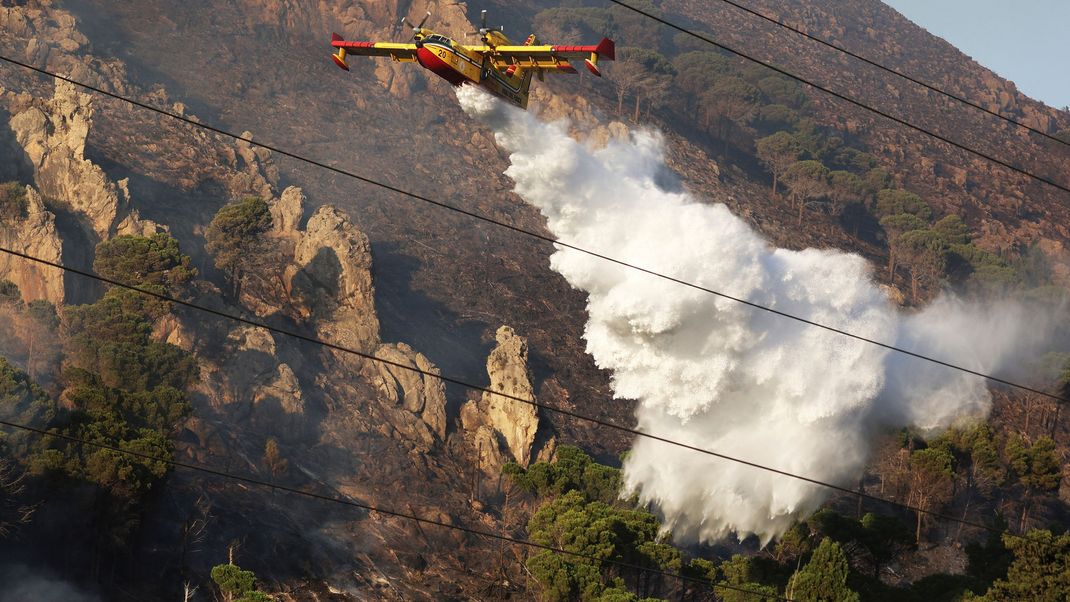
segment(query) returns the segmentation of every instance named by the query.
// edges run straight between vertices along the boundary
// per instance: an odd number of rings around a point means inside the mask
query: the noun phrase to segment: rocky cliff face
[[[98,240],[106,240],[117,234],[150,234],[160,230],[159,226],[142,218],[132,207],[126,179],[113,183],[100,167],[85,158],[86,143],[92,123],[92,100],[89,95],[78,92],[72,84],[56,81],[54,97],[44,103],[27,94],[6,95],[11,115],[10,126],[33,168],[35,184],[43,196],[83,217]]]
[[[462,408],[460,417],[463,428],[479,457],[481,468],[493,474],[499,471],[502,464],[510,459],[527,468],[534,458],[536,438],[539,428],[539,415],[536,407],[490,393],[483,393],[480,399],[467,402]],[[533,383],[528,366],[527,341],[508,326],[501,326],[496,333],[497,344],[488,357],[487,372],[490,381],[489,390],[520,399],[535,400]],[[542,446],[547,450],[552,449],[552,444]]]
[[[83,62],[73,58],[73,54],[83,50],[88,46],[88,38],[77,28],[77,20],[70,13],[54,10],[53,1],[45,0],[31,4],[22,2],[5,2],[0,11],[0,28],[25,43],[15,57],[35,64],[66,68],[71,77],[79,78],[89,75],[90,71]]]
[[[443,382],[433,377],[440,372],[426,357],[405,344],[382,343],[379,334],[379,323],[375,308],[371,251],[367,236],[355,227],[343,212],[329,205],[323,205],[312,215],[304,231],[299,233],[292,265],[285,269],[291,294],[316,326],[318,336],[332,343],[379,357],[395,365],[363,360],[350,354],[333,352],[333,360],[340,368],[347,367],[358,372],[368,379],[388,408],[400,408],[419,420],[395,414],[394,426],[399,432],[411,434],[427,449],[444,439],[446,431],[445,392]],[[296,193],[291,193],[288,199],[285,193],[276,206],[281,214],[288,205],[292,217]],[[284,217],[284,223],[292,222],[291,217]]]
[[[76,250],[81,265],[92,261],[90,244],[123,233],[155,232],[156,222],[141,218],[135,205],[170,227],[186,252],[198,253],[204,226],[221,203],[250,194],[269,200],[275,228],[268,235],[284,252],[278,266],[289,296],[231,299],[212,282],[197,280],[188,293],[199,302],[232,313],[253,313],[304,332],[420,370],[425,375],[303,345],[287,337],[181,310],[160,320],[152,335],[196,353],[202,370],[193,392],[194,415],[184,427],[177,453],[199,462],[259,472],[265,437],[275,438],[291,463],[289,482],[312,490],[328,484],[357,499],[395,507],[399,499],[416,512],[452,523],[454,509],[467,507],[446,486],[460,470],[449,464],[460,461],[442,454],[447,433],[446,394],[433,361],[407,344],[382,342],[375,307],[370,241],[340,208],[320,205],[304,223],[306,195],[300,188],[278,186],[285,178],[269,153],[245,142],[235,143],[82,94],[67,85],[46,88],[13,70],[0,67],[0,83],[21,90],[0,95],[0,145],[25,159],[25,169],[0,174],[34,181],[26,218],[0,226],[0,244],[53,261],[68,263]],[[65,44],[60,38],[75,30],[75,18],[43,1],[32,7],[0,6],[0,45],[7,54],[30,38],[33,61],[184,114],[185,105],[173,102],[162,88],[126,87],[121,63],[93,58],[84,35]],[[371,564],[387,567],[398,562],[399,539],[418,541],[407,527],[384,521],[364,521],[364,535],[353,539],[344,529],[324,529],[322,539],[348,559],[358,552]],[[0,276],[14,279],[27,299],[43,297],[62,304],[65,295],[63,276],[0,256]],[[222,508],[234,508],[244,494],[242,487],[186,481],[181,474],[168,482],[168,498],[183,506],[210,489]],[[302,535],[321,527],[306,513],[258,504],[248,515],[236,517],[244,537],[274,523],[303,520]],[[86,235],[67,240],[56,219],[69,219]],[[425,485],[414,491],[399,474],[406,474]],[[320,565],[330,572],[348,563],[324,560]],[[51,204],[63,210],[60,218],[46,208]]]
[[[294,320],[314,326],[316,337],[342,347],[373,355],[390,363],[368,361],[348,353],[332,349],[325,357],[329,371],[337,370],[338,377],[320,380],[340,398],[356,394],[348,381],[357,376],[367,380],[383,405],[392,428],[401,436],[420,442],[422,449],[428,450],[446,437],[445,389],[442,381],[433,377],[440,372],[428,358],[404,343],[384,343],[380,340],[379,323],[375,307],[371,249],[367,236],[356,227],[344,212],[330,205],[323,205],[311,216],[303,230],[299,227],[307,198],[299,187],[288,187],[279,197],[268,200],[274,227],[268,235],[293,245],[292,260],[280,270],[290,301],[261,298],[247,290],[242,293],[242,303],[259,315],[287,314]],[[251,339],[262,343],[251,346],[242,342],[237,348],[244,353],[250,348],[271,365],[260,369],[250,366],[232,366],[239,374],[256,375],[255,382],[231,384],[239,390],[252,390],[253,400],[274,395],[278,390],[282,409],[289,413],[300,413],[304,405],[293,370],[283,363],[275,364],[278,354],[273,344],[267,345],[264,333]],[[275,169],[268,155],[258,157],[260,171],[271,171]],[[239,331],[231,334],[244,340],[250,334]]]
[[[272,219],[272,226],[275,233],[286,236],[297,234],[300,226],[307,200],[302,190],[294,186],[290,186],[277,198],[269,202]]]
[[[488,357],[487,368],[491,390],[513,397],[534,401],[534,390],[528,366],[528,351],[526,339],[517,335],[511,327],[501,326],[496,333],[497,345]],[[537,407],[485,392],[481,400],[487,405],[489,422],[504,439],[513,458],[521,465],[526,467],[532,459],[532,449],[539,423]]]
[[[370,362],[365,372],[370,378],[382,399],[420,417],[426,426],[426,435],[418,438],[429,448],[437,441],[444,440],[446,433],[445,390],[443,382],[433,376],[441,373],[427,358],[404,343],[378,345],[374,353],[376,357],[421,371],[410,370],[394,365]]]
[[[33,187],[26,186],[27,208],[25,217],[9,222],[0,222],[0,246],[55,263],[62,263],[62,242],[56,228],[54,215],[46,209],[40,195]],[[10,280],[19,286],[24,301],[43,299],[59,305],[64,299],[64,275],[57,269],[34,263],[5,253],[0,255],[0,278]]]
[[[219,377],[228,384],[221,400],[225,405],[236,404],[231,414],[260,428],[277,432],[280,440],[289,441],[300,440],[310,435],[304,417],[306,400],[300,384],[291,366],[279,358],[278,344],[273,334],[260,328],[243,326],[229,332],[225,344],[225,360],[219,368]]]
[[[270,200],[275,237],[289,245],[280,262],[290,296],[233,300],[201,281],[196,292],[205,303],[252,313],[434,375],[442,356],[401,342],[376,312],[372,249],[394,257],[374,277],[389,280],[405,299],[392,299],[393,322],[418,333],[432,325],[445,332],[476,330],[470,350],[458,345],[456,354],[476,357],[467,380],[483,378],[479,336],[507,322],[526,336],[501,327],[485,367],[493,391],[539,399],[624,423],[630,415],[628,403],[611,403],[605,376],[586,357],[581,336],[584,299],[545,267],[552,248],[292,163],[244,142],[235,143],[101,98],[89,103],[74,91],[46,88],[0,64],[33,98],[8,105],[22,120],[17,143],[51,191],[73,196],[94,237],[129,231],[130,206],[172,228],[184,248],[196,254],[204,224],[221,204],[249,193]],[[201,107],[217,126],[254,131],[259,139],[533,230],[544,227],[540,216],[509,193],[505,161],[486,129],[463,118],[444,83],[420,69],[387,61],[353,61],[353,72],[345,75],[330,64],[325,41],[332,29],[352,39],[399,39],[396,19],[432,10],[434,28],[457,36],[472,29],[463,5],[447,2],[244,0],[234,3],[90,0],[68,5],[86,20],[108,25],[87,38],[72,15],[46,1],[0,9],[0,43],[7,52],[185,115],[187,105]],[[199,353],[206,368],[188,438],[179,443],[179,454],[256,471],[265,434],[279,437],[292,464],[292,484],[331,491],[450,522],[495,525],[494,513],[470,513],[470,474],[496,475],[510,458],[526,465],[553,447],[538,437],[552,428],[592,451],[619,452],[629,440],[556,422],[525,405],[489,394],[463,405],[457,430],[442,383],[430,376],[317,349],[255,330],[183,315],[160,322],[158,336]],[[466,543],[381,518],[325,520],[313,546],[304,537],[307,518],[219,484],[209,490],[222,509],[235,503],[248,514],[232,521],[248,534],[289,523],[301,536],[272,533],[270,545],[332,550],[332,557],[308,562],[355,575],[339,560],[368,552],[383,571],[406,576],[378,597],[482,597],[477,586],[460,595],[451,585],[476,579],[450,570],[454,559],[479,562]],[[1061,209],[1038,194],[1034,219],[1002,222],[1011,198],[1025,195],[998,174],[901,132],[884,132],[870,119],[816,100],[826,119],[870,143],[886,163],[946,194],[947,205],[975,207],[969,221],[993,244],[1039,236],[1063,240]],[[767,192],[736,169],[725,174],[682,133],[669,133],[673,167],[708,199],[724,201],[780,244],[859,244],[799,228],[762,200]],[[829,67],[812,52],[701,3],[677,0],[660,5],[674,15],[708,21],[714,31],[778,61],[784,48],[792,59],[856,88],[864,87],[902,111],[915,111],[924,100],[850,67]],[[884,58],[899,56],[942,65],[933,75],[952,73],[949,55],[921,56],[925,42],[900,22],[890,31],[908,41],[896,47],[883,37],[885,22],[856,27],[863,3],[839,1],[827,6],[769,5],[836,39],[878,46]],[[568,116],[603,140],[626,134],[622,125],[597,126],[593,114],[613,112],[610,86],[602,79],[578,96],[549,79],[536,87],[533,109],[548,118]],[[1043,112],[1000,81],[979,76],[985,99],[1043,125]],[[36,223],[12,234],[11,245],[57,240],[41,199]],[[23,290],[62,300],[62,282],[22,269]],[[210,487],[177,475],[166,494],[195,498]],[[103,166],[131,175],[129,187],[86,164],[86,145]],[[540,390],[529,372],[528,344],[539,355]],[[429,550],[448,560],[430,568],[412,559]],[[509,19],[529,23],[533,7],[508,7]],[[201,561],[226,548],[224,535],[214,535]],[[988,135],[991,126],[970,122],[968,137]],[[132,56],[132,84],[121,61],[109,56]],[[34,253],[59,258],[59,244]],[[1039,148],[1014,139],[1030,158]],[[970,79],[956,89],[979,92]],[[163,79],[181,103],[155,83]],[[61,164],[80,176],[66,181]],[[413,594],[422,579],[427,593]],[[291,576],[292,563],[277,573]]]
[[[233,147],[224,150],[234,173],[228,180],[227,187],[232,199],[244,195],[251,195],[263,198],[271,198],[278,183],[279,177],[278,169],[271,160],[271,152],[259,146],[254,145],[248,141],[253,139],[253,134],[247,130],[240,134],[242,139],[235,140]],[[283,205],[292,205],[292,199]]]
[[[379,342],[379,322],[374,310],[374,292],[371,273],[371,249],[367,236],[353,225],[345,214],[333,206],[324,205],[313,214],[295,246],[293,265],[287,268],[286,275],[291,292],[315,319],[319,335],[332,343],[363,351],[372,351]]]

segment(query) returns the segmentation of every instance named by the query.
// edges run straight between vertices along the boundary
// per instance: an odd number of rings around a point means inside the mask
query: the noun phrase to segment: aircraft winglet
[[[331,55],[331,58],[338,67],[346,71],[350,70],[346,60],[346,49],[339,46],[337,52]],[[343,37],[336,33],[332,33],[332,45],[338,47],[337,43],[343,41]]]

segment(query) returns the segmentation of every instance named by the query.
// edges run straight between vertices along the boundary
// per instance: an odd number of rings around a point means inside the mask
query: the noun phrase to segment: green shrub
[[[0,185],[0,222],[9,223],[20,221],[26,218],[28,214],[28,203],[25,187],[17,182],[7,182]]]
[[[158,285],[173,289],[185,284],[196,275],[196,270],[190,267],[190,258],[180,252],[178,241],[166,233],[158,233],[148,237],[129,235],[121,235],[97,245],[94,263],[94,269],[99,275],[125,284],[136,285]]]

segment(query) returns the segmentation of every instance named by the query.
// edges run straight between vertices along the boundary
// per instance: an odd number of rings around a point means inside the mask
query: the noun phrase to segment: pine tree
[[[241,280],[242,268],[249,256],[255,253],[261,235],[272,226],[272,218],[268,204],[258,197],[248,197],[240,201],[229,204],[220,209],[213,218],[205,235],[207,250],[214,255],[216,267],[227,272],[237,288]]]
[[[212,568],[211,575],[213,580],[219,588],[225,602],[270,602],[272,598],[255,587],[256,577],[252,571],[243,570],[238,566],[229,562],[225,564],[221,564]]]
[[[790,133],[782,131],[757,141],[757,155],[759,159],[770,171],[773,177],[772,186],[773,195],[776,196],[776,186],[780,176],[784,174],[791,165],[797,161],[802,152],[800,145]]]
[[[1014,560],[1010,567],[1006,578],[995,582],[982,599],[988,602],[999,602],[1015,600],[1030,600],[1036,602],[1064,602],[1070,589],[1070,535],[1053,536],[1051,532],[1043,530],[1032,530],[1024,537],[1004,535],[1003,542],[1014,555]]]
[[[175,290],[189,282],[196,274],[196,270],[190,266],[190,257],[180,252],[178,241],[166,233],[158,233],[148,237],[129,235],[121,235],[97,245],[94,262],[94,270],[101,276],[127,284],[141,285],[146,284],[160,285]]]
[[[824,538],[816,549],[807,565],[793,575],[788,587],[787,597],[798,602],[858,602],[859,595],[847,586],[848,564],[846,556],[839,545],[828,538]]]

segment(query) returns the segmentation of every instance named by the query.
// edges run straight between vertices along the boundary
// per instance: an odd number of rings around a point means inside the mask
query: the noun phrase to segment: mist
[[[846,487],[855,486],[870,455],[872,435],[881,428],[912,425],[935,432],[957,421],[985,417],[991,400],[983,379],[776,315],[558,246],[550,258],[551,268],[587,295],[586,349],[599,367],[609,370],[615,399],[637,400],[636,418],[639,430],[770,467]],[[786,250],[773,247],[723,205],[703,202],[685,191],[667,191],[656,184],[665,170],[663,141],[656,132],[638,131],[597,148],[569,137],[567,123],[545,123],[471,86],[457,91],[462,109],[494,130],[497,145],[510,153],[507,175],[515,182],[515,193],[542,212],[552,233],[561,241],[825,325],[985,372],[997,371],[1029,350],[1017,341],[1038,341],[1047,328],[1042,319],[1023,319],[1023,307],[1009,302],[985,307],[946,295],[919,312],[902,314],[872,280],[872,266],[860,256],[834,250]],[[821,506],[830,489],[640,437],[624,463],[625,491],[658,511],[678,542],[695,542],[756,535],[763,545]]]
[[[100,602],[100,597],[83,592],[75,586],[48,572],[20,564],[0,566],[0,583],[4,584],[0,594],[0,602],[22,602],[30,600],[41,602]]]

